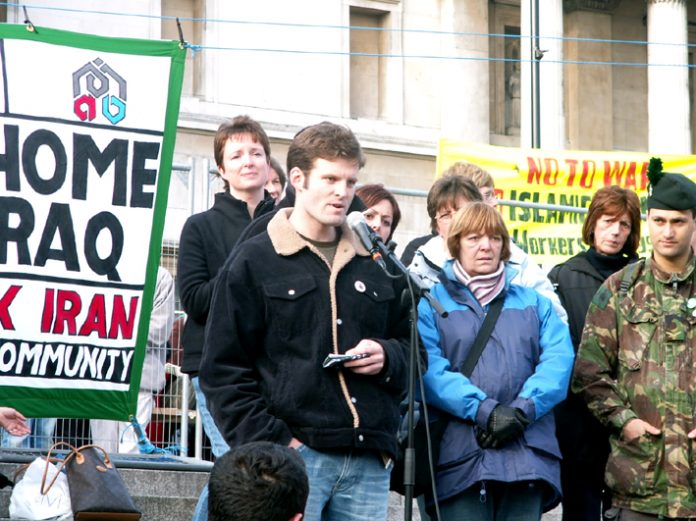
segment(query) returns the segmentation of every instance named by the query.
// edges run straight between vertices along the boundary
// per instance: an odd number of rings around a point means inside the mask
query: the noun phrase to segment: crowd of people
[[[431,231],[407,245],[401,258],[413,277],[440,305],[421,298],[417,311],[418,346],[424,393],[420,398],[433,416],[446,421],[434,470],[434,488],[418,499],[422,518],[534,521],[561,502],[563,521],[696,519],[696,353],[696,263],[692,244],[696,227],[696,184],[681,174],[663,172],[660,159],[652,159],[648,170],[647,225],[653,249],[646,259],[637,257],[641,234],[641,203],[636,193],[618,186],[601,187],[593,196],[581,231],[587,249],[547,273],[512,241],[497,206],[493,176],[475,164],[455,163],[433,183],[426,199]],[[203,425],[217,459],[208,485],[202,492],[192,520],[386,520],[391,468],[400,451],[396,436],[408,382],[411,329],[407,279],[386,256],[387,275],[345,217],[360,211],[369,229],[392,252],[394,233],[402,217],[397,198],[382,185],[359,183],[365,157],[356,136],[345,126],[324,122],[301,129],[289,145],[285,170],[271,155],[270,141],[260,124],[245,115],[222,124],[214,137],[214,156],[224,187],[209,210],[189,218],[181,233],[176,283],[187,319],[182,334],[182,370],[191,376]],[[26,432],[24,417],[2,410],[0,425]]]

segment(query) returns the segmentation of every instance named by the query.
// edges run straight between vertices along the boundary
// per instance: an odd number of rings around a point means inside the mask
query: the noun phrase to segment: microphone
[[[368,226],[362,213],[358,211],[353,211],[347,215],[346,221],[351,230],[355,233],[361,243],[370,254],[373,261],[377,263],[382,269],[386,271],[387,267],[380,251],[380,245],[383,245],[381,238]]]

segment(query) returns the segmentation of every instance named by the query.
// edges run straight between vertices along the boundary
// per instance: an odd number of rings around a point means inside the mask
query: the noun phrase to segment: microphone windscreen
[[[361,212],[357,211],[353,211],[348,214],[346,218],[346,222],[351,229],[355,230],[357,226],[361,223],[365,224],[367,227],[367,223],[364,216]]]

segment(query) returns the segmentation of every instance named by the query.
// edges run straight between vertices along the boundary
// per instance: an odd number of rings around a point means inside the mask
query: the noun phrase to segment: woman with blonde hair
[[[444,413],[449,420],[441,442],[435,482],[441,517],[444,521],[467,519],[484,521],[539,520],[543,512],[555,506],[560,499],[560,458],[552,410],[566,395],[574,358],[568,329],[555,312],[550,301],[532,289],[510,283],[516,269],[505,264],[510,254],[508,232],[499,213],[483,202],[465,204],[453,217],[446,244],[453,258],[445,263],[439,282],[430,290],[449,314],[442,318],[425,299],[420,302],[418,328],[428,353],[428,370],[424,376],[425,398],[436,415]],[[500,314],[470,376],[464,376],[460,370],[492,304],[502,298]],[[435,498],[426,496],[426,502],[432,507]]]

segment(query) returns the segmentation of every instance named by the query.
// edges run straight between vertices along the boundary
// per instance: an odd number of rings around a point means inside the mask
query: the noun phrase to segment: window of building
[[[490,62],[490,119],[491,139],[493,144],[508,146],[519,146],[520,124],[521,117],[520,82],[520,7],[516,2],[492,3],[489,18],[489,28],[491,35],[489,41],[491,57],[496,58]]]
[[[386,76],[386,58],[382,56],[388,52],[389,48],[390,32],[385,30],[388,26],[389,12],[360,7],[350,7],[350,117],[355,118],[362,118],[379,119],[384,117],[385,108]]]

